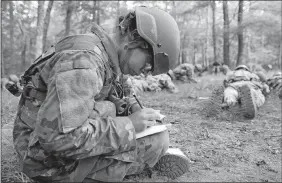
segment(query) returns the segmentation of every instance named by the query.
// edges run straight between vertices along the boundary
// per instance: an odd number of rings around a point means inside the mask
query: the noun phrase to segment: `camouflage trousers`
[[[139,174],[143,171],[145,167],[153,167],[164,154],[167,150],[169,146],[169,135],[168,131],[163,131],[163,132],[137,139],[137,157],[136,161],[131,163],[117,160],[115,157],[107,156],[92,157],[84,159],[80,161],[78,166],[75,171],[70,174],[64,176],[52,177],[52,182],[93,182],[97,181],[108,182],[114,182],[121,181],[127,175]],[[39,180],[42,178],[38,177],[34,180]]]
[[[262,93],[261,90],[253,88],[252,86],[251,88],[251,92],[253,93],[255,101],[254,101],[257,107],[261,107],[264,103],[265,101],[265,97]],[[233,87],[227,87],[226,89],[225,87],[224,94],[224,98],[232,98],[232,100],[237,101],[238,101],[239,97],[239,95],[238,90],[237,90]]]

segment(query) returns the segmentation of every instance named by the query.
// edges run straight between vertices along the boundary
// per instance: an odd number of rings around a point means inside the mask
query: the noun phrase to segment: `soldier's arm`
[[[107,118],[97,117],[93,119],[89,118],[94,106],[94,96],[100,92],[103,84],[103,80],[96,64],[95,66],[95,59],[97,59],[94,54],[88,52],[81,56],[77,53],[70,52],[67,56],[65,55],[58,56],[59,60],[54,67],[50,78],[48,78],[48,92],[45,100],[39,110],[35,130],[37,136],[42,147],[48,152],[52,152],[55,156],[66,157],[77,159],[104,154],[111,155],[118,153],[132,150],[136,148],[135,130],[131,121],[128,117],[105,117]]]

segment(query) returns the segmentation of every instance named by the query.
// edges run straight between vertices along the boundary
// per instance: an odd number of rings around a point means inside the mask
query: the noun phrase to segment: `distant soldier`
[[[282,99],[282,73],[280,72],[276,72],[278,73],[273,74],[272,78],[268,79],[266,83],[267,83],[270,88],[270,90],[277,94],[278,94],[279,98]]]
[[[221,72],[225,75],[227,75],[227,73],[231,72],[231,71],[227,65],[222,65],[220,68]]]
[[[262,106],[265,101],[265,97],[263,91],[269,92],[268,86],[261,81],[259,76],[254,73],[252,73],[248,67],[244,65],[240,65],[235,68],[235,70],[229,73],[224,81],[224,87],[215,90],[212,95],[211,100],[211,104],[221,105],[221,107],[228,107],[239,106],[239,110],[238,112],[242,114],[245,118],[252,119],[255,117],[258,108]],[[219,109],[218,106],[214,108]],[[218,101],[214,100],[215,97]]]
[[[198,76],[202,76],[201,75],[203,71],[203,68],[201,64],[195,64],[194,67],[194,73],[198,75]]]
[[[214,61],[212,65],[213,67],[213,72],[216,76],[220,70],[220,65],[216,60],[215,63]]]
[[[177,80],[192,82],[196,83],[197,82],[193,79],[194,77],[194,68],[193,64],[185,63],[178,65],[177,67],[173,69],[173,72],[176,79]]]

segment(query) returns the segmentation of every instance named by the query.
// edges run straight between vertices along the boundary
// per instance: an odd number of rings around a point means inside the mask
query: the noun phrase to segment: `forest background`
[[[176,20],[180,29],[181,43],[181,50],[179,58],[179,63],[201,64],[204,66],[209,66],[215,61],[227,65],[232,68],[239,64],[253,64],[270,65],[276,69],[281,68],[282,36],[281,30],[282,10],[282,5],[281,1],[207,1],[69,1],[5,1],[1,0],[1,78],[11,74],[20,75],[35,59],[51,45],[55,43],[65,36],[90,32],[91,22],[95,22],[102,26],[107,32],[112,33],[116,24],[117,17],[124,15],[129,11],[134,10],[134,6],[143,5],[151,7],[156,6],[170,13]]]

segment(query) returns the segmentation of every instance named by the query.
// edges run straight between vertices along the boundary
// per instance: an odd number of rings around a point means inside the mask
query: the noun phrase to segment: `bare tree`
[[[97,9],[96,13],[97,21],[96,21],[99,26],[100,24],[100,12],[101,14],[100,7],[100,1],[97,1]]]
[[[65,24],[66,22],[65,36],[68,36],[70,34],[70,30],[71,18],[73,9],[73,5],[71,0],[68,0],[67,5],[66,21]]]
[[[216,36],[216,26],[215,28],[216,24],[215,22],[216,8],[216,4],[215,0],[213,0],[211,4],[212,8],[212,20],[213,18],[212,25],[212,30],[213,44],[214,60],[216,63],[217,61],[217,56],[216,49],[217,51]]]
[[[173,17],[176,21],[177,16],[176,15],[177,11],[176,13],[176,2],[174,1],[172,1],[172,6],[173,12],[172,10],[173,14]]]
[[[53,2],[55,1],[51,0],[50,0],[48,4],[48,5],[45,16],[44,20],[43,29],[43,40],[42,38],[43,46],[42,51],[43,53],[46,49],[47,45],[46,45],[47,43],[46,42],[48,30],[50,20],[50,16],[53,5]]]
[[[7,6],[9,2],[5,1],[2,1],[1,4],[2,11],[6,11],[7,7]]]
[[[243,0],[239,0],[239,4],[238,17],[238,50],[237,61],[236,66],[240,65],[241,63],[242,65],[242,58],[244,42],[243,41],[243,28],[242,24],[243,18]]]
[[[164,1],[165,3],[165,11],[168,12],[168,1]]]
[[[41,40],[42,40],[43,25],[44,17],[44,1],[40,1],[38,0],[37,18],[37,26],[35,38],[36,39],[35,46],[36,50],[35,52],[36,54],[34,55],[38,56],[41,53],[43,45],[42,47],[42,43],[43,44]]]
[[[207,8],[206,13],[207,11],[206,22],[206,36],[205,38],[206,42],[204,48],[204,57],[203,55],[204,64],[202,65],[207,66],[209,65],[207,57],[207,49],[209,45],[209,5],[205,8]]]
[[[21,43],[22,47],[21,52],[21,69],[22,71],[25,70],[26,62],[26,55],[27,51],[28,39],[27,32],[22,22],[20,21],[18,21],[19,26],[21,34]]]
[[[229,24],[228,7],[228,1],[223,1],[223,10],[224,26],[224,31],[223,36],[224,40],[223,47],[223,56],[224,64],[230,67],[230,63],[229,50]]]
[[[96,22],[96,13],[97,5],[97,1],[95,0],[93,1],[93,5],[92,18],[92,22]]]
[[[117,3],[117,17],[121,16],[120,15],[120,1],[118,0]]]
[[[10,25],[10,44],[11,58],[12,62],[14,58],[14,5],[12,1],[10,1],[9,4],[9,17],[10,21],[9,19],[10,23],[9,21]]]
[[[278,63],[280,70],[282,67],[282,28],[281,26],[280,37],[280,44],[279,59],[279,63]],[[282,19],[282,2],[280,2],[281,4],[281,21]]]

